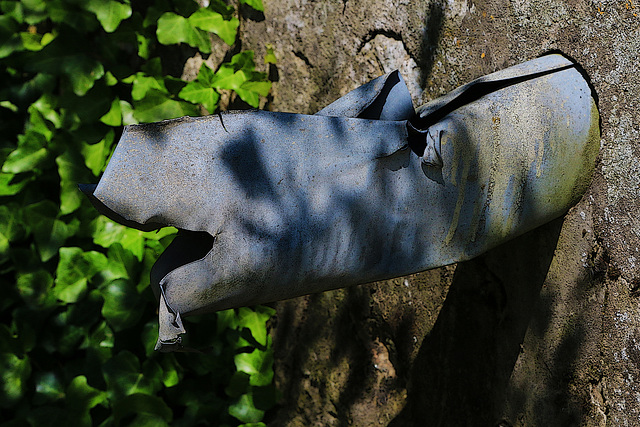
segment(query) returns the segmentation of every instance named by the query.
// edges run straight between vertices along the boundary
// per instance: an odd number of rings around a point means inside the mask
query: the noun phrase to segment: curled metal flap
[[[508,86],[515,84],[547,74],[561,71],[574,67],[575,63],[561,54],[548,55],[483,76],[467,84],[457,88],[443,96],[425,104],[417,109],[418,119],[414,121],[414,125],[423,129],[437,122],[456,109],[476,100],[483,96]]]
[[[174,313],[170,311],[164,298],[164,295],[161,294],[159,304],[159,337],[156,344],[155,349],[165,352],[175,351],[177,349],[181,347],[182,340],[180,335],[186,333],[181,317],[179,312]]]
[[[316,113],[316,115],[386,120],[407,120],[412,118],[415,114],[411,96],[401,74],[396,70],[373,80],[353,90]]]

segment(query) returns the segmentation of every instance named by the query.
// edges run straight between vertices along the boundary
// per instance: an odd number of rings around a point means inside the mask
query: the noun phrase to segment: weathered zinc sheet
[[[187,118],[127,127],[104,174],[96,188],[84,188],[102,212],[133,227],[148,228],[171,224],[182,231],[154,267],[151,280],[160,299],[161,324],[159,346],[176,343],[183,328],[175,316],[272,301],[345,286],[396,277],[471,258],[499,244],[564,214],[581,196],[589,182],[600,141],[598,112],[588,84],[576,67],[561,55],[549,55],[479,79],[419,109],[415,114],[408,91],[397,73],[384,76],[334,102],[315,116],[250,110],[200,118]]]

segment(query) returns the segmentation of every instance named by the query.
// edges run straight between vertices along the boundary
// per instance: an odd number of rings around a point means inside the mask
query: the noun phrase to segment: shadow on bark
[[[405,409],[388,425],[395,426],[466,426],[497,426],[509,379],[521,349],[522,343],[553,257],[563,221],[558,219],[494,249],[475,259],[458,264],[448,295],[434,327],[424,340],[410,372],[408,395]]]

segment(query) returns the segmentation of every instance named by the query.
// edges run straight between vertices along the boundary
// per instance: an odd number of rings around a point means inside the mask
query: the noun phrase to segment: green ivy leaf
[[[208,34],[204,31],[194,27],[192,23],[186,18],[171,12],[166,12],[160,18],[157,23],[157,30],[156,34],[159,42],[166,45],[182,43],[186,43],[204,53],[211,53],[211,46]]]
[[[142,72],[139,72],[123,80],[126,83],[132,83],[132,98],[134,101],[138,101],[144,98],[148,92],[155,90],[167,94],[169,93],[162,78],[148,75]]]
[[[271,88],[271,82],[267,81],[247,81],[241,85],[241,89],[244,90],[254,92],[260,95],[265,97],[268,95]]]
[[[69,3],[61,1],[51,1],[46,4],[48,15],[53,23],[63,24],[72,28],[83,34],[89,33],[95,30],[99,27],[99,23],[96,18],[95,14],[91,13],[84,8],[82,9],[78,7],[78,4]]]
[[[255,108],[259,108],[259,94],[255,92],[239,88],[234,91],[240,96],[240,98],[248,104]]]
[[[166,388],[173,387],[179,384],[181,376],[181,368],[178,362],[175,357],[163,357],[160,362],[162,367],[163,373],[163,383]]]
[[[190,103],[175,100],[160,92],[152,89],[144,99],[134,104],[134,116],[141,122],[153,122],[186,116],[198,116],[199,112],[196,106]]]
[[[87,379],[83,374],[74,378],[66,389],[67,415],[70,422],[75,425],[86,426],[91,426],[92,422],[90,414],[90,410],[97,405],[105,403],[107,399],[106,393],[88,385]]]
[[[0,59],[8,57],[15,52],[23,51],[25,49],[23,43],[21,36],[17,32],[19,27],[14,20],[7,16],[0,15]]]
[[[87,53],[81,51],[83,40],[70,40],[71,34],[64,37],[60,36],[46,46],[39,52],[35,52],[29,57],[25,66],[26,70],[32,72],[44,72],[66,76],[70,83],[74,93],[79,96],[83,96],[94,86],[94,82],[102,78],[104,74],[104,68],[102,64]],[[68,48],[69,45],[73,45],[74,43],[78,45],[78,50]]]
[[[65,152],[56,158],[56,163],[58,167],[58,173],[60,177],[60,214],[65,215],[73,212],[80,207],[84,197],[77,187],[78,182],[86,182],[87,175],[84,166],[84,160],[78,151],[74,149],[67,149]]]
[[[93,242],[105,248],[109,248],[116,243],[120,243],[124,249],[131,251],[140,262],[143,258],[145,244],[144,233],[138,230],[128,228],[113,221],[103,216],[99,216],[91,223]]]
[[[245,4],[251,7],[257,11],[262,12],[264,11],[264,7],[262,1],[263,0],[240,0],[240,4]]]
[[[139,320],[143,312],[139,296],[134,285],[129,280],[123,279],[116,279],[100,290],[105,301],[101,313],[113,328],[117,332],[132,326]]]
[[[111,33],[115,31],[122,21],[130,17],[132,12],[131,6],[114,0],[90,0],[86,6],[87,9],[95,14],[98,20],[106,32]]]
[[[138,269],[138,261],[132,252],[126,249],[119,243],[114,243],[109,247],[107,255],[108,261],[108,265],[103,274],[108,275],[109,279],[107,280],[124,279],[133,279],[135,276]]]
[[[30,128],[47,135],[47,140],[51,140],[52,132],[49,125],[46,121],[50,123],[57,129],[62,128],[62,123],[60,115],[56,110],[57,106],[57,101],[52,96],[45,94],[30,105],[28,110],[30,114],[29,123],[30,121]]]
[[[141,393],[136,393],[127,396],[114,404],[113,412],[116,424],[129,415],[138,415],[130,425],[143,426],[158,426],[167,425],[172,420],[173,416],[172,412],[168,405],[159,397]]]
[[[149,364],[144,365],[146,368],[143,373],[140,368],[140,363],[137,357],[131,352],[124,350],[104,364],[103,368],[103,372],[108,388],[108,392],[111,399],[117,400],[130,395],[138,393],[147,394],[154,394],[156,390],[160,387],[159,379],[161,374],[160,369],[157,365]]]
[[[234,17],[229,20],[225,20],[221,14],[209,9],[201,8],[192,14],[188,19],[189,23],[193,26],[202,30],[216,34],[228,45],[232,45],[235,41],[239,20]]]
[[[56,272],[54,292],[55,296],[60,300],[67,303],[73,303],[78,301],[87,291],[87,283],[96,273],[106,268],[108,262],[104,254],[95,251],[85,252],[80,248],[76,247],[66,247],[60,249],[60,260]]]
[[[73,234],[73,227],[56,218],[58,211],[57,206],[49,200],[45,200],[28,206],[24,208],[24,217],[28,230],[33,234],[41,260],[45,262],[52,258],[57,253],[59,248],[63,245],[67,238]]]
[[[31,366],[27,357],[21,358],[14,354],[4,353],[0,353],[0,407],[7,408],[14,406],[21,398],[27,389],[27,381],[31,373]]]
[[[189,83],[180,91],[179,96],[185,100],[197,104],[202,104],[209,113],[213,113],[217,107],[220,96],[216,90],[198,79]],[[199,72],[202,73],[204,69],[211,71],[207,65],[203,64]],[[208,73],[205,70],[204,73]]]
[[[95,176],[99,176],[106,166],[107,160],[111,152],[115,134],[113,130],[111,130],[98,142],[93,144],[83,143],[81,151],[85,164]]]
[[[24,49],[32,51],[40,51],[43,47],[41,43],[42,35],[36,33],[22,32],[19,35]]]
[[[85,339],[80,348],[88,350],[88,352],[98,358],[101,365],[112,357],[112,350],[114,346],[115,340],[113,331],[108,325],[106,321],[101,321],[98,325]]]
[[[241,307],[238,311],[238,323],[240,326],[248,328],[251,332],[255,340],[262,346],[266,346],[268,337],[266,329],[266,323],[271,317],[272,313],[266,312],[260,312],[256,310],[253,310],[247,307]]]
[[[33,176],[29,179],[22,179],[16,181],[16,174],[0,172],[0,196],[11,196],[19,193],[27,184],[33,180]]]
[[[229,383],[225,389],[225,393],[229,396],[233,398],[237,398],[247,393],[250,387],[249,381],[251,376],[245,373],[246,372],[236,371],[232,376]]]
[[[109,126],[116,127],[122,125],[122,113],[121,104],[119,98],[115,98],[112,102],[109,111],[104,115],[100,119],[101,122]]]
[[[0,107],[5,108],[13,112],[13,113],[17,113],[18,111],[18,107],[14,104],[9,101],[5,100],[4,101],[0,101]]]
[[[23,5],[18,1],[4,1],[1,6],[1,10],[3,14],[3,18],[12,18],[18,23],[22,23],[24,20],[24,12]]]
[[[228,413],[244,423],[255,423],[261,421],[265,412],[254,407],[252,394],[244,394],[233,404],[229,406]]]
[[[25,229],[23,225],[22,213],[18,205],[12,204],[7,204],[5,205],[0,205],[0,235],[4,236],[8,242],[13,242],[23,237],[25,233]]]
[[[220,89],[225,89],[236,90],[240,88],[245,81],[247,81],[247,77],[245,73],[241,70],[235,71],[233,66],[230,64],[223,64],[216,73],[214,81],[212,83],[213,87]]]
[[[138,56],[139,56],[144,59],[149,59],[150,55],[150,40],[146,37],[140,33],[136,33],[136,37],[138,50]]]
[[[53,277],[47,270],[39,270],[34,272],[21,273],[17,276],[16,285],[18,291],[20,295],[29,307],[36,309],[44,309],[56,306],[56,299],[51,291],[53,286]]]
[[[14,174],[32,171],[40,167],[48,159],[48,152],[44,145],[45,145],[44,137],[40,134],[34,131],[28,131],[26,134],[19,137],[19,144],[17,148],[9,154],[2,167],[2,172]]]
[[[255,349],[250,353],[240,353],[234,356],[234,360],[237,370],[246,373],[250,375],[250,384],[256,386],[264,386],[270,384],[273,379],[273,355],[271,351],[263,351]]]

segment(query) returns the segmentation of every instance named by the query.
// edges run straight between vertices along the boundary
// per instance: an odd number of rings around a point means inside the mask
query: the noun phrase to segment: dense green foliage
[[[0,425],[188,425],[260,425],[265,411],[274,405],[271,343],[265,326],[273,311],[268,308],[229,310],[188,322],[190,347],[206,349],[202,352],[163,354],[152,351],[157,337],[156,301],[149,287],[149,271],[156,258],[171,241],[174,230],[166,228],[155,234],[125,228],[99,215],[77,189],[77,183],[95,183],[107,163],[121,125],[159,120],[216,111],[222,90],[231,90],[253,107],[271,90],[265,74],[256,71],[252,52],[239,52],[215,70],[203,65],[196,80],[187,83],[178,77],[186,56],[211,53],[211,36],[232,45],[237,38],[238,11],[221,0],[211,0],[206,8],[191,0],[136,1],[122,0],[2,0],[0,4],[0,267]],[[261,0],[239,0],[247,6],[261,11]]]

